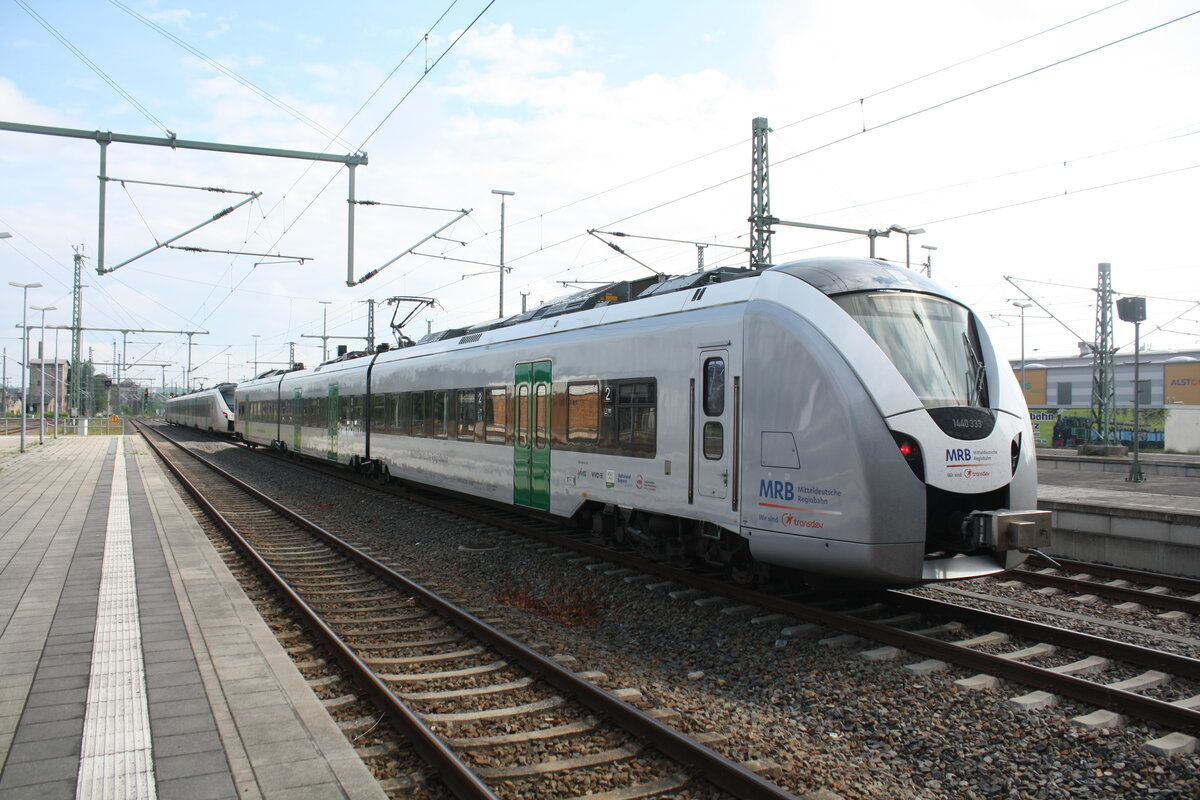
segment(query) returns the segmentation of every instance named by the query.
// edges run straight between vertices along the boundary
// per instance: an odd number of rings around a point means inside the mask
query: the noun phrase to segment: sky
[[[702,254],[706,266],[748,264],[752,119],[767,117],[771,214],[783,220],[854,229],[923,228],[923,234],[876,239],[877,256],[927,271],[977,312],[1008,359],[1064,357],[1095,336],[1098,264],[1110,263],[1114,292],[1147,297],[1144,350],[1200,349],[1200,261],[1195,241],[1200,176],[1200,4],[1168,0],[1014,2],[915,0],[603,3],[485,0],[319,3],[0,1],[0,120],[6,123],[366,158],[354,173],[354,264],[347,269],[350,169],[342,163],[118,143],[105,147],[104,275],[98,274],[100,146],[92,140],[0,130],[0,251],[0,337],[8,383],[18,385],[22,292],[7,281],[44,284],[28,292],[28,305],[47,306],[46,325],[70,325],[74,254],[84,255],[83,326],[83,347],[101,371],[113,372],[114,351],[123,350],[127,377],[156,386],[185,381],[189,337],[192,330],[191,377],[199,385],[244,378],[287,361],[319,362],[323,343],[362,348],[373,298],[376,341],[391,341],[392,296],[432,297],[408,324],[410,337],[498,317],[499,259],[503,240],[505,315],[605,281],[694,271]],[[866,236],[780,225],[771,241],[775,264],[810,257],[868,255]],[[1115,321],[1115,345],[1132,350],[1133,325]],[[70,336],[63,330],[58,351],[67,358]]]

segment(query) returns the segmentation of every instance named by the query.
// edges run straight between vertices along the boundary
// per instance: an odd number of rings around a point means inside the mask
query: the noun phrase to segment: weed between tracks
[[[544,586],[535,586],[528,583],[508,580],[495,599],[501,602],[558,622],[568,627],[597,625],[600,621],[599,616],[604,607],[600,601],[600,590],[595,587],[568,586],[553,581]]]

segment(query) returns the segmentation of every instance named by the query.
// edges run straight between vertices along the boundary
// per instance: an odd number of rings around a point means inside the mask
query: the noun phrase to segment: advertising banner
[[[1164,401],[1166,405],[1200,405],[1200,363],[1169,363],[1164,365]]]
[[[1019,367],[1013,370],[1019,384],[1021,384],[1026,403],[1030,408],[1037,406],[1043,406],[1047,404],[1047,371],[1043,368],[1025,369],[1024,381],[1022,385],[1022,371]]]
[[[1038,447],[1075,447],[1096,440],[1092,430],[1091,410],[1083,408],[1042,408],[1030,408],[1035,440]],[[1164,449],[1166,420],[1170,409],[1150,408],[1140,410],[1138,427],[1141,450]],[[1118,443],[1131,447],[1133,440],[1133,409],[1123,408],[1115,411],[1115,433]]]

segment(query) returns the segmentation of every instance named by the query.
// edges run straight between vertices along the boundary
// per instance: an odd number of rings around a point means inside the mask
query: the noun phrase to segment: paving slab
[[[0,446],[0,664],[0,796],[65,797],[94,795],[139,797],[262,798],[298,794],[326,798],[384,798],[384,793],[237,584],[150,452],[131,437],[69,437],[31,446],[26,454]],[[281,751],[302,759],[302,769],[281,769]],[[88,715],[121,722],[91,730]],[[114,602],[123,610],[119,617],[105,617]],[[123,655],[115,662],[107,661],[112,646]]]

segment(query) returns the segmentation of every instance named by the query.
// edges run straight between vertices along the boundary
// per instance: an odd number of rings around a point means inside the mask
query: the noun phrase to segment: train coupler
[[[1005,550],[1031,550],[1048,547],[1051,539],[1051,511],[1019,511],[997,510],[972,512],[964,521],[964,533],[973,548],[983,548],[1000,551]]]

